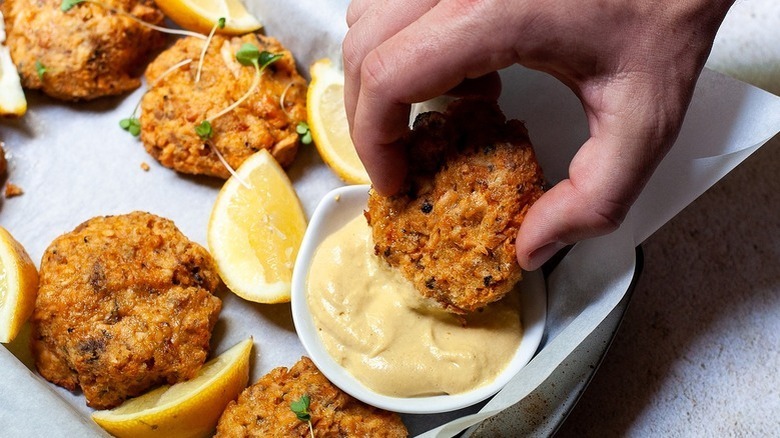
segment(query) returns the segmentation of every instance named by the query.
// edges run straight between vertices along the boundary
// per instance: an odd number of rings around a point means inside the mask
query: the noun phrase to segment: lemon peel
[[[316,147],[324,162],[344,181],[350,184],[370,184],[369,177],[358,156],[350,137],[349,130],[343,98],[344,78],[343,73],[329,59],[321,59],[312,64],[310,71],[312,80],[307,93],[307,116],[309,128]]]
[[[5,343],[11,342],[16,336],[33,311],[38,289],[38,271],[23,246],[5,229],[0,226],[0,342]]]

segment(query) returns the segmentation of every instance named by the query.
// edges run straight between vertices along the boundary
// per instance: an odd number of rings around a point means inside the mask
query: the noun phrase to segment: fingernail
[[[565,247],[565,244],[561,242],[553,242],[533,251],[529,256],[529,266],[526,267],[527,270],[535,270],[539,268],[559,251]]]

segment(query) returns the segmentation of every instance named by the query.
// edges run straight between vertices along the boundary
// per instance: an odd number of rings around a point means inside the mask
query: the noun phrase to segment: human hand
[[[500,89],[495,71],[516,63],[549,73],[571,88],[582,102],[591,134],[570,162],[568,178],[556,184],[530,208],[519,230],[516,245],[518,262],[526,270],[536,269],[567,244],[616,230],[651,175],[676,138],[717,29],[734,0],[488,0],[353,0],[346,16],[350,28],[343,44],[345,76],[345,103],[353,141],[377,191],[390,195],[400,188],[405,172],[405,153],[393,145],[407,132],[410,104],[446,94],[485,93],[496,96]]]

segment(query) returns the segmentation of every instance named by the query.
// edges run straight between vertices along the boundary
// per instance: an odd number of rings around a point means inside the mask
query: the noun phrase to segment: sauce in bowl
[[[379,393],[396,397],[412,397],[466,392],[493,381],[509,363],[520,345],[522,334],[518,297],[515,290],[503,300],[486,307],[483,311],[462,317],[453,315],[424,300],[411,283],[374,253],[370,228],[362,215],[351,220],[348,224],[325,239],[316,251],[312,260],[307,283],[307,297],[315,327],[325,347],[334,360],[366,386]]]

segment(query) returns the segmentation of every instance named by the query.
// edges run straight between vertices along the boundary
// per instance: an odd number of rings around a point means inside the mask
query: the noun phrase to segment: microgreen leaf
[[[298,123],[296,127],[296,131],[301,137],[301,142],[307,145],[312,142],[312,135],[309,126],[306,122],[303,121]]]
[[[36,70],[38,76],[41,81],[43,79],[44,75],[47,71],[47,68],[39,61],[41,60],[37,60],[34,66]]]
[[[309,412],[310,402],[310,397],[307,395],[303,395],[297,400],[293,401],[290,405],[290,408],[294,414],[295,413],[297,418],[301,421],[309,422],[311,419],[311,413]]]
[[[61,4],[61,9],[64,13],[68,11],[78,4],[83,2],[86,0],[63,0]]]
[[[261,67],[265,67],[271,64],[284,56],[281,54],[273,54],[266,51],[262,51],[259,56],[259,63]]]
[[[260,68],[264,68],[282,57],[282,54],[274,54],[267,51],[260,51],[254,44],[248,43],[244,43],[236,53],[236,58],[242,65],[249,66],[254,65]]]
[[[244,43],[239,49],[236,53],[236,58],[242,65],[249,66],[257,64],[259,59],[260,55],[259,49],[254,45],[250,43]]]
[[[226,23],[226,19],[223,17],[222,17],[218,19],[218,21],[217,25],[219,29],[223,29],[224,28]]]
[[[137,137],[141,131],[141,127],[139,119],[133,116],[120,120],[119,125],[121,128],[128,132],[132,135]]]
[[[203,120],[201,123],[195,126],[195,131],[202,140],[206,140],[212,137],[213,131],[211,123],[207,120]]]

